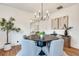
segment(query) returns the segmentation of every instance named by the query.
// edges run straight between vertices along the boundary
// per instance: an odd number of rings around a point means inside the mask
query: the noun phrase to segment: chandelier
[[[43,3],[41,3],[41,10],[39,10],[39,11],[34,13],[34,21],[35,21],[48,20],[49,18],[49,13],[47,9],[45,12],[44,14],[44,9],[43,11],[44,7]]]

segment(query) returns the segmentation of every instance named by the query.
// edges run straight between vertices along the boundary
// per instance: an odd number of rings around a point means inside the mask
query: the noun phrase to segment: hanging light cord
[[[41,20],[43,20],[43,3],[41,3]]]

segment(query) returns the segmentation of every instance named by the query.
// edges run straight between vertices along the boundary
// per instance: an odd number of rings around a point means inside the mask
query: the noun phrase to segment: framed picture
[[[54,18],[56,19],[52,19],[51,23],[52,21],[51,25],[52,24],[51,28],[52,26],[52,29],[58,29],[59,28],[58,24],[59,24],[58,20],[59,22],[58,18]]]
[[[64,17],[60,17],[59,20],[59,29],[64,29],[64,25],[65,23],[68,28],[68,16],[62,16]]]
[[[51,20],[51,28],[54,29],[64,29],[64,25],[65,23],[68,28],[68,23],[69,17],[68,16],[64,16],[62,17],[56,18]]]
[[[64,28],[63,21],[63,17],[60,17],[59,20],[59,29],[64,29],[63,26]]]

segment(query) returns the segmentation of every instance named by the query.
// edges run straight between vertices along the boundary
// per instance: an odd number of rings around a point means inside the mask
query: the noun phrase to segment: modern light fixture
[[[64,7],[61,5],[56,8],[59,10],[63,8]]]
[[[49,19],[49,14],[48,10],[44,10],[44,4],[43,3],[39,4],[41,5],[41,9],[39,10],[37,11],[39,12],[35,12],[33,16],[35,17],[32,17],[32,19],[30,21],[30,33],[40,31],[40,21],[44,21]],[[31,30],[33,28],[33,29],[36,28],[35,30]],[[34,27],[31,26],[33,26],[33,25],[34,23]],[[36,27],[35,28],[35,26],[36,26]]]
[[[44,9],[43,11],[44,7],[43,3],[41,3],[41,10],[39,10],[39,11],[34,13],[34,21],[35,21],[48,20],[49,18],[49,13],[47,9],[45,12],[44,14]]]

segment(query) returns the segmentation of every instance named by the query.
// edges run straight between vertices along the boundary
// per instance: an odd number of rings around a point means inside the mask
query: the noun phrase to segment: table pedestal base
[[[43,51],[42,49],[39,54],[41,56],[47,55],[43,52]]]

